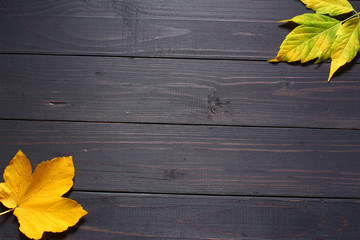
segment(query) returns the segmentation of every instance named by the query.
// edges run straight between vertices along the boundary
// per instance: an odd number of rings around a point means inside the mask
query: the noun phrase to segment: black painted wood
[[[360,100],[358,92],[360,88],[360,76],[357,69],[353,68],[334,79],[329,85],[326,81],[330,65],[312,66],[292,66],[284,64],[275,65],[265,62],[156,59],[38,56],[1,55],[0,60],[0,119],[33,119],[56,120],[122,122],[201,124],[226,125],[273,126],[335,128],[360,128]]]
[[[34,165],[53,157],[73,155],[76,169],[75,186],[69,196],[79,202],[89,213],[77,226],[62,234],[46,234],[44,239],[135,239],[161,239],[266,240],[273,239],[296,240],[353,240],[359,237],[360,185],[359,76],[356,64],[348,65],[330,84],[326,83],[330,64],[304,66],[281,64],[273,65],[263,61],[274,57],[283,39],[291,30],[276,22],[309,11],[297,0],[100,0],[31,0],[0,0],[0,169],[4,169],[18,149],[22,149]],[[9,214],[0,217],[0,239],[27,239],[19,232],[16,218]],[[360,1],[350,1],[356,9],[360,9]]]
[[[277,22],[308,11],[300,1],[278,0],[274,1],[262,0],[255,1],[249,0],[203,0],[191,1],[159,0],[147,1],[143,0],[103,1],[92,1],[69,0],[51,1],[1,0],[0,5],[0,53],[32,53],[129,56],[176,57],[234,59],[248,59],[267,60],[275,57],[277,50],[285,36],[289,33],[289,29],[280,26]],[[354,7],[360,8],[360,4],[353,0]]]
[[[104,239],[113,240],[124,239],[129,240],[152,239],[184,239],[188,240],[211,239],[222,240],[245,239],[255,239],[266,240],[270,239],[303,240],[312,240],[325,239],[329,240],[342,239],[356,239],[360,234],[360,202],[356,200],[327,200],[255,198],[215,197],[168,195],[85,193],[73,192],[70,197],[81,203],[89,213],[78,226],[62,234],[45,234],[44,239],[82,239],[93,240]],[[18,231],[18,224],[13,216],[9,216],[0,223],[0,236],[2,240],[25,239]]]
[[[0,169],[4,169],[18,149],[22,149],[35,166],[42,161],[59,156],[73,156],[76,170],[75,190],[163,193],[210,194],[217,195],[256,195],[279,196],[342,197],[360,197],[360,161],[360,131],[288,129],[224,127],[175,126],[171,125],[78,123],[68,123],[25,121],[0,121]]]

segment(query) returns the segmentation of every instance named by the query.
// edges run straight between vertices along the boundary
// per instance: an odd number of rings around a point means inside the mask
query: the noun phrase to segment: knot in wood
[[[212,106],[211,107],[211,111],[213,114],[217,114],[222,112],[222,107],[220,105],[216,105],[216,104]]]

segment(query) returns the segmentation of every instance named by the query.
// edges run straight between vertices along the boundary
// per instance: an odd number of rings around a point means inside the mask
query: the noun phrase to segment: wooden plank
[[[320,200],[298,199],[249,198],[186,196],[117,194],[83,193],[73,192],[70,196],[81,204],[89,213],[78,225],[65,233],[59,234],[45,234],[45,239],[82,239],[93,240],[104,239],[113,240],[124,239],[129,240],[152,239],[177,239],[190,240],[211,239],[215,240],[254,239],[262,240],[275,239],[298,240],[334,239],[351,240],[356,239],[360,234],[360,202],[356,200]],[[4,240],[10,240],[19,238],[18,224],[13,216],[1,216],[0,237]]]
[[[324,197],[360,197],[360,131],[256,128],[183,126],[140,124],[63,123],[42,121],[12,121],[0,121],[0,169],[4,169],[18,149],[22,149],[32,162],[34,167],[42,161],[61,156],[73,155],[76,169],[75,190],[166,193],[233,195],[301,196]]]
[[[180,1],[172,0],[166,1],[162,0],[114,1],[110,0],[98,1],[65,0],[51,1],[1,0],[0,8],[0,53],[25,53],[99,55],[128,56],[177,57],[231,59],[250,59],[267,60],[275,57],[277,50],[285,36],[289,33],[289,29],[280,26],[277,22],[308,11],[300,2],[281,0],[272,1],[264,0],[226,0],[222,1],[212,0]],[[360,3],[352,2],[355,7],[360,7]]]
[[[335,128],[360,128],[360,100],[359,96],[360,80],[357,68],[352,68],[335,78],[329,85],[326,81],[329,69],[329,64],[302,67],[284,64],[274,65],[266,62],[159,59],[71,57],[1,55],[0,60],[0,118],[85,121],[204,124],[306,127]]]
[[[129,1],[125,0],[104,0],[100,1],[92,0],[70,0],[48,1],[34,0],[30,2],[23,0],[18,0],[14,1],[8,0],[1,0],[0,5],[0,14],[4,16],[48,16],[96,17],[120,18],[165,19],[196,20],[210,19],[229,20],[235,21],[240,19],[247,20],[258,20],[262,19],[271,20],[277,20],[277,16],[274,16],[274,12],[280,15],[287,14],[299,14],[306,8],[299,2],[284,0],[275,0],[271,2],[263,0],[259,0],[255,2],[250,0],[224,0],[221,2],[214,0],[185,0],[181,1],[173,0],[152,0],[148,1],[140,0]],[[349,1],[356,7],[358,4],[354,1]],[[252,11],[256,9],[256,14]]]

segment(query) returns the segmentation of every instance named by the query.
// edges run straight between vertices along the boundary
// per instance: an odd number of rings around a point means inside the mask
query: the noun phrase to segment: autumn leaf
[[[75,172],[72,157],[63,157],[55,158],[50,161],[43,162],[39,164],[33,174],[31,165],[29,161],[20,149],[6,168],[3,177],[5,182],[0,183],[0,200],[4,206],[11,209],[1,214],[13,211],[18,220],[20,225],[19,230],[28,237],[34,239],[41,239],[44,232],[63,232],[69,227],[74,226],[82,216],[88,214],[78,203],[68,198],[62,197],[62,195],[69,191],[73,184],[73,179]]]
[[[360,41],[360,24],[359,18],[353,18],[343,24],[339,29],[337,33],[337,37],[334,43],[334,49],[331,55],[332,62],[331,63],[330,74],[328,80],[330,80],[333,75],[339,68],[345,64],[350,62],[357,54],[359,50],[360,46],[359,47]]]
[[[354,10],[351,4],[346,0],[301,0],[306,6],[308,8],[313,10],[318,14],[327,14],[331,16],[336,16],[354,11]]]
[[[335,72],[343,65],[350,62],[357,54],[359,50],[360,38],[359,15],[347,0],[300,0],[308,7],[317,13],[308,13],[296,16],[291,19],[279,22],[293,22],[298,25],[285,38],[276,57],[268,62],[294,62],[299,61],[303,63],[316,59],[315,63],[319,63],[331,58],[332,62],[330,67],[330,71],[328,81],[332,78]],[[355,13],[351,16],[341,20],[340,15],[351,12]],[[338,16],[337,19],[330,16]]]
[[[333,42],[335,40],[336,34],[341,22],[333,18],[323,15],[307,13],[286,21],[292,21],[300,25],[293,30],[285,39],[281,46],[277,57],[269,62],[273,62],[283,61],[290,62],[300,61],[303,63],[318,58],[322,60],[329,58],[330,49]]]

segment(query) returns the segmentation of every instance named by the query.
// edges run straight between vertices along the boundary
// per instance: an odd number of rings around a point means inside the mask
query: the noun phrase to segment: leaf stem
[[[16,208],[11,208],[13,209],[10,209],[1,213],[0,214],[1,215],[3,215],[14,210]]]
[[[354,10],[356,13],[342,21],[340,22],[343,23],[355,17],[359,17],[360,12],[357,12]]]

